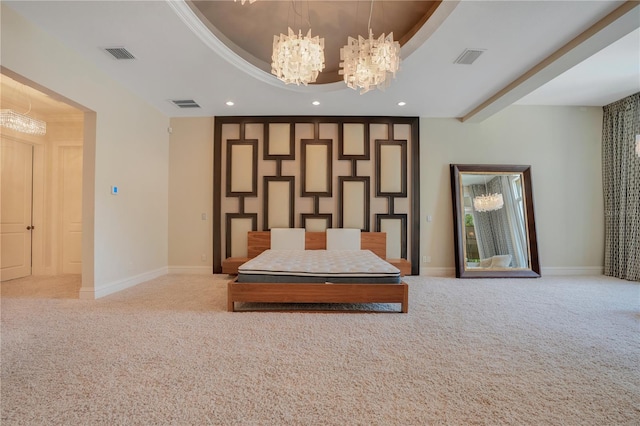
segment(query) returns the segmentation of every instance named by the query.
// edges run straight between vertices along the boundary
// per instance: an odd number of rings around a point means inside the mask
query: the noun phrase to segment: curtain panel
[[[527,259],[527,238],[525,234],[525,222],[518,204],[514,190],[514,180],[517,178],[513,176],[502,176],[499,178],[500,190],[504,199],[504,215],[507,220],[505,232],[510,240],[513,259],[512,266],[516,268],[528,268],[529,266]]]
[[[478,196],[487,194],[487,190],[485,185],[469,185],[468,189],[472,202],[472,213],[476,235],[476,240],[478,247],[480,258],[483,259],[489,258],[497,254],[499,252],[496,248],[492,230],[492,225],[490,215],[486,212],[478,212],[473,205],[473,199]]]
[[[512,234],[510,224],[507,215],[507,208],[505,208],[511,199],[510,194],[510,190],[507,186],[506,192],[502,185],[500,176],[497,176],[487,183],[489,194],[498,193],[503,195],[504,206],[500,209],[484,213],[490,217],[491,226],[497,252],[496,255],[504,255],[508,254],[512,257],[510,266],[515,267],[521,267],[517,263],[517,256],[514,249],[511,236]]]
[[[604,271],[606,275],[634,281],[640,281],[640,159],[635,151],[635,136],[640,133],[640,92],[603,107],[602,161],[605,217],[605,254]]]

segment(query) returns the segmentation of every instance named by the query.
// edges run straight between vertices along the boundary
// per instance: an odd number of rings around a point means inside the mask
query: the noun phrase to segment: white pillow
[[[272,228],[270,234],[270,248],[276,250],[305,250],[305,228]]]
[[[361,242],[360,229],[338,228],[330,228],[326,230],[326,250],[361,250]]]
[[[480,260],[479,266],[483,268],[487,268],[491,267],[492,262],[492,258],[486,258]]]
[[[508,268],[511,262],[512,255],[497,255],[492,257],[491,268]]]

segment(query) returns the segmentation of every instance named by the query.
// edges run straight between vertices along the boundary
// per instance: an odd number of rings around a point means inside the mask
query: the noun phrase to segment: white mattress
[[[340,277],[344,278],[389,277],[400,277],[400,270],[382,259],[369,250],[267,250],[242,265],[238,268],[239,274],[290,276],[305,277]]]

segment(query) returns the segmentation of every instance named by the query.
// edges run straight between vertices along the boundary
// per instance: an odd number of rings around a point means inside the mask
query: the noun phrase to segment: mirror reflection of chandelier
[[[475,211],[482,212],[493,211],[501,209],[504,205],[503,196],[500,194],[495,193],[493,194],[483,195],[475,197],[473,201]]]
[[[502,194],[494,193],[489,193],[487,188],[486,177],[485,175],[485,194],[477,196],[473,199],[473,205],[475,210],[479,212],[485,212],[499,210],[504,206],[504,202]]]

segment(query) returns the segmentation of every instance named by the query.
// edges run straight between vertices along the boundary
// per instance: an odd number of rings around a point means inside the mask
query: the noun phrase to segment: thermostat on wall
[[[113,195],[117,195],[118,193],[118,187],[116,186],[111,186],[111,194]]]

